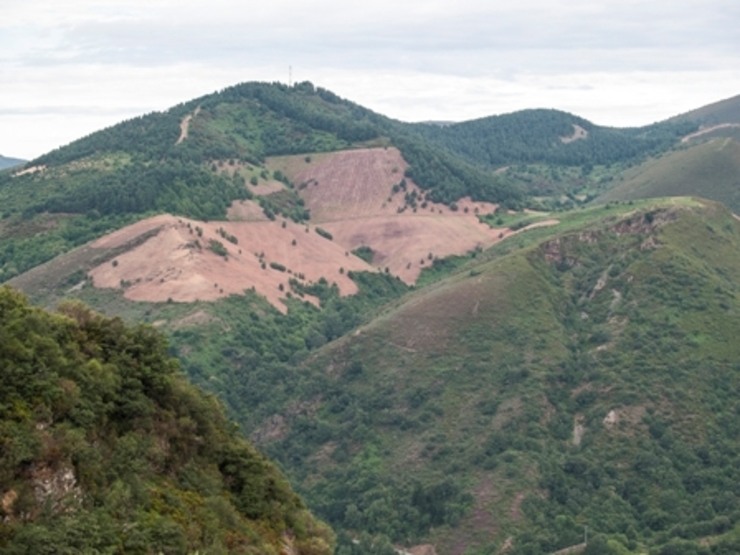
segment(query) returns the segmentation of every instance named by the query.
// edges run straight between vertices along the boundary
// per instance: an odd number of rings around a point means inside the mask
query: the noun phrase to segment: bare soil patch
[[[261,206],[255,202],[250,200],[246,200],[244,201],[235,201],[227,212],[227,218],[231,221],[253,222],[260,221],[268,221]]]
[[[158,227],[159,233],[132,249],[92,269],[89,274],[96,287],[123,289],[125,298],[137,301],[163,302],[170,299],[177,302],[191,302],[197,300],[213,300],[232,294],[241,294],[251,287],[284,313],[286,309],[281,301],[290,290],[288,282],[291,277],[309,285],[322,277],[337,284],[342,295],[356,293],[356,286],[347,276],[347,271],[362,271],[371,269],[363,260],[345,253],[341,246],[320,236],[311,228],[308,233],[305,226],[287,222],[284,228],[280,222],[199,222],[166,215],[142,221],[96,241],[93,246],[99,248],[111,248]],[[229,254],[225,258],[208,249],[210,241],[219,241]],[[238,244],[229,243],[219,233],[219,229],[237,238]],[[286,268],[284,272],[270,267],[271,262]],[[200,237],[196,228],[203,230]]]
[[[181,122],[180,127],[181,132],[176,144],[181,144],[188,136],[189,126],[191,121],[193,117],[197,116],[200,111],[200,107],[197,107],[193,114],[189,114],[183,118]]]
[[[36,173],[39,172],[43,172],[47,169],[45,165],[40,165],[38,166],[33,166],[29,168],[19,171],[13,174],[13,177],[18,177],[23,175]]]
[[[380,270],[388,269],[407,283],[414,283],[422,269],[433,262],[430,258],[464,254],[477,247],[486,248],[499,240],[502,230],[492,229],[478,220],[477,215],[492,213],[497,207],[493,203],[473,202],[469,197],[458,201],[456,211],[445,205],[424,201],[425,193],[409,179],[405,179],[407,188],[393,193],[393,187],[404,180],[404,171],[408,166],[396,148],[372,148],[324,154],[306,163],[303,156],[283,157],[271,160],[269,164],[283,171],[292,179],[311,214],[311,220],[330,232],[335,241],[350,251],[364,245],[373,249],[376,254],[372,263]],[[405,196],[416,193],[416,210],[407,202]]]
[[[398,212],[405,204],[404,195],[413,191],[421,198],[425,193],[409,179],[405,179],[408,189],[392,194],[393,186],[400,183],[408,166],[396,148],[369,148],[344,151],[313,157],[311,163],[306,163],[304,156],[287,156],[270,160],[267,166],[282,170],[296,185],[301,196],[310,210],[312,220],[321,223],[332,221],[378,216],[408,215],[414,212],[409,206],[403,214]],[[466,207],[472,212],[477,208],[480,214],[492,212],[497,207],[489,203],[474,203],[469,200],[457,202],[461,213]],[[417,208],[417,213],[456,214],[448,206],[428,202],[426,208]]]
[[[425,215],[418,214],[403,216],[381,216],[325,223],[321,226],[333,235],[335,241],[350,251],[364,245],[371,247],[375,252],[372,264],[380,270],[389,269],[390,273],[398,276],[408,284],[414,283],[424,267],[431,266],[434,257],[444,258],[450,255],[462,255],[478,247],[486,248],[499,240],[500,231],[489,228],[486,224],[482,224],[473,216],[469,217],[461,216],[453,217],[433,214]]]
[[[573,134],[567,137],[560,137],[561,143],[567,144],[573,142],[577,140],[583,140],[587,139],[589,134],[587,130],[577,124],[573,124]]]

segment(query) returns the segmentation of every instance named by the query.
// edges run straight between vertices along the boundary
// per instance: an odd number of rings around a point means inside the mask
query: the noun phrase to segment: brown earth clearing
[[[309,284],[323,277],[330,282],[336,282],[342,295],[356,293],[356,285],[346,276],[346,272],[368,270],[369,266],[359,258],[347,255],[342,247],[291,221],[283,228],[280,222],[200,222],[164,215],[139,222],[93,242],[93,248],[110,249],[159,227],[159,233],[132,249],[92,269],[89,274],[96,287],[124,288],[124,296],[130,300],[161,302],[169,299],[180,302],[215,299],[232,294],[240,294],[251,287],[284,313],[285,305],[280,301],[290,290],[288,280],[292,277]],[[218,241],[229,254],[222,256],[208,248],[212,241]],[[218,230],[237,239],[238,245],[224,239]],[[271,263],[284,267],[285,271],[271,267]]]
[[[415,282],[423,268],[431,265],[435,258],[464,254],[477,248],[485,249],[513,232],[506,229],[493,229],[479,221],[477,216],[493,212],[496,205],[464,199],[457,202],[457,210],[425,200],[425,193],[407,178],[405,188],[393,192],[394,185],[399,185],[408,166],[395,148],[370,148],[306,156],[289,156],[270,159],[267,164],[269,171],[280,170],[292,180],[311,213],[310,224],[267,220],[256,201],[235,202],[227,213],[230,221],[206,223],[165,215],[144,220],[100,239],[90,246],[94,250],[118,250],[116,257],[94,267],[89,274],[97,287],[122,288],[127,299],[152,302],[211,300],[253,288],[281,311],[286,311],[282,300],[290,289],[287,281],[293,276],[308,284],[323,277],[329,282],[336,282],[343,295],[356,293],[356,286],[347,276],[347,271],[388,271],[410,284]],[[368,246],[375,252],[371,266],[349,252],[361,246]],[[275,182],[249,188],[257,193],[266,194],[285,185]],[[316,232],[316,225],[333,235],[333,240],[326,239]],[[227,252],[219,254],[210,248],[216,240]],[[540,222],[535,225],[547,225],[556,222]]]
[[[227,218],[231,221],[241,221],[245,222],[264,221],[269,221],[261,206],[256,202],[249,200],[239,201],[234,202],[227,212]]]
[[[561,143],[567,144],[573,142],[577,140],[584,140],[588,138],[589,134],[587,130],[580,126],[572,123],[573,129],[573,135],[566,137],[560,137]]]
[[[445,205],[424,201],[425,193],[407,178],[406,190],[393,191],[393,187],[400,183],[408,166],[396,148],[374,148],[339,152],[312,157],[309,163],[304,156],[288,156],[270,159],[268,165],[285,173],[295,183],[311,214],[311,221],[319,224],[334,236],[334,240],[348,250],[353,250],[361,246],[368,246],[376,252],[372,264],[381,270],[387,268],[390,272],[410,284],[415,282],[423,268],[431,264],[434,257],[464,254],[476,248],[486,248],[501,238],[502,230],[495,230],[477,220],[477,215],[490,214],[497,208],[494,204],[472,201],[468,198],[457,201],[457,211]],[[405,197],[415,195],[416,209]]]
[[[720,129],[731,128],[739,128],[740,124],[736,123],[724,123],[720,124],[701,128],[700,130],[690,134],[682,138],[680,142],[685,143],[695,138],[712,132]]]

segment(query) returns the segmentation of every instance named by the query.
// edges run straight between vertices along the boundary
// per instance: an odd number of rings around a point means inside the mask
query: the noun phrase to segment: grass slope
[[[740,123],[740,95],[719,101],[671,118],[669,121],[692,121],[706,126],[715,125],[723,123]]]
[[[641,165],[626,171],[615,181],[616,185],[598,198],[595,202],[649,198],[654,197],[691,195],[703,197],[721,202],[736,212],[740,212],[740,142],[729,138],[717,138],[708,142],[673,151],[658,158],[651,159]]]

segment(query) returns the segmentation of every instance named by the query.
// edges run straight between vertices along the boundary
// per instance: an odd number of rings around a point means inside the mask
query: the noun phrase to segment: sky
[[[0,0],[0,155],[30,159],[121,120],[171,106],[245,81],[310,81],[382,114],[406,121],[459,121],[528,108],[554,108],[569,111],[601,125],[632,126],[648,124],[740,93],[740,3],[736,0],[586,0],[521,0],[513,1],[431,0],[377,0],[355,4],[346,0],[64,0]]]

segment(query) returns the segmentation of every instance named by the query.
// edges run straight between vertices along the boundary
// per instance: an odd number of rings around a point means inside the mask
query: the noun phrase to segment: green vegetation
[[[626,130],[601,128],[567,113],[533,110],[444,127],[404,124],[378,115],[308,83],[294,85],[247,83],[91,135],[28,164],[46,168],[17,178],[0,172],[0,282],[14,277],[44,305],[72,296],[127,321],[157,323],[190,379],[221,398],[239,425],[281,466],[318,515],[338,528],[337,554],[391,553],[392,545],[434,542],[439,552],[495,553],[508,541],[512,555],[550,552],[580,542],[586,524],[593,535],[586,553],[732,553],[740,546],[740,435],[737,431],[740,315],[740,225],[726,209],[685,198],[657,201],[630,200],[656,194],[704,194],[736,207],[737,142],[730,140],[676,150],[635,168],[646,155],[664,152],[697,123],[676,122]],[[147,327],[129,328],[68,303],[60,315],[46,316],[6,289],[0,292],[0,360],[4,367],[0,395],[3,500],[0,548],[5,552],[270,552],[295,538],[296,552],[324,553],[333,541],[328,531],[312,519],[278,472],[233,432],[215,402],[184,385],[160,335]],[[251,197],[250,186],[274,177],[286,188],[258,199],[266,215],[305,222],[310,216],[285,173],[264,167],[266,156],[301,154],[301,164],[318,163],[322,152],[369,145],[398,147],[410,166],[405,174],[424,190],[410,193],[402,175],[390,194],[404,194],[407,207],[435,200],[453,206],[462,196],[501,203],[499,213],[481,219],[496,227],[520,228],[546,217],[517,211],[526,206],[557,212],[558,226],[528,230],[485,250],[439,260],[430,254],[415,288],[385,274],[347,272],[361,292],[342,298],[335,283],[292,273],[282,285],[288,314],[282,314],[253,292],[208,303],[131,303],[120,292],[91,288],[85,271],[104,261],[114,265],[121,250],[76,249],[66,262],[18,277],[29,268],[139,218],[165,211],[203,219],[223,219],[232,201]],[[64,500],[76,509],[60,512],[57,500],[40,502],[32,484],[37,477],[65,475],[70,468],[75,480]],[[611,199],[631,199],[588,208],[583,205],[615,185]],[[191,114],[188,138],[178,143],[180,121]],[[374,251],[362,246],[352,252],[370,263]],[[214,239],[207,247],[225,257],[228,248]],[[565,143],[576,125],[585,137]],[[237,244],[237,238],[220,228],[221,239]],[[273,261],[272,270],[291,272]]]
[[[461,542],[469,548],[499,548],[506,535],[514,535],[512,553],[546,553],[579,542],[585,525],[615,552],[668,551],[681,543],[700,550],[699,539],[712,536],[710,552],[732,552],[735,540],[731,531],[740,518],[740,506],[734,493],[740,446],[731,426],[740,352],[732,338],[740,326],[737,276],[740,229],[731,214],[717,206],[666,202],[617,205],[574,211],[556,230],[535,229],[517,238],[520,245],[468,257],[454,275],[395,304],[361,332],[332,343],[312,356],[311,351],[334,336],[304,334],[299,351],[266,342],[256,351],[250,334],[226,348],[223,338],[203,344],[193,329],[174,332],[175,342],[194,350],[183,355],[190,374],[253,407],[239,420],[283,467],[317,513],[341,530],[377,534],[402,545],[431,541],[442,551]],[[271,321],[306,325],[314,309],[293,300],[288,315]],[[235,369],[204,374],[208,349],[221,362],[211,367]],[[268,323],[265,315],[253,311],[251,335]],[[486,497],[488,484],[496,484],[496,503]],[[270,366],[260,352],[279,358]],[[248,312],[234,304],[233,315]],[[212,327],[234,326],[231,319]],[[491,517],[480,523],[480,510]],[[265,337],[285,336],[272,330]]]
[[[228,258],[228,251],[221,242],[217,240],[211,239],[209,243],[208,249],[216,254],[225,258]]]
[[[317,234],[329,240],[333,240],[333,238],[332,234],[322,228],[316,226],[315,230]]]
[[[262,553],[279,551],[283,542],[291,542],[300,553],[331,553],[332,533],[309,514],[280,472],[233,430],[216,401],[187,384],[179,374],[177,363],[166,355],[165,338],[148,326],[125,327],[120,319],[104,319],[78,303],[66,303],[55,316],[29,306],[23,298],[6,287],[0,289],[0,409],[0,442],[4,451],[0,463],[0,486],[4,492],[0,530],[0,548],[5,554],[40,553],[179,553],[200,551],[210,553]]]
[[[606,164],[638,158],[647,154],[665,151],[674,145],[678,139],[696,129],[696,123],[690,121],[661,123],[639,128],[623,129],[600,127],[574,115],[555,110],[533,109],[445,126],[417,124],[414,129],[425,138],[458,154],[474,163],[497,167],[513,164],[543,163],[576,166]],[[568,140],[576,134],[576,126],[583,130],[585,135],[582,139]]]
[[[292,220],[296,223],[304,222],[310,219],[310,212],[304,207],[305,201],[294,191],[289,189],[286,189],[263,196],[256,197],[265,214],[270,220],[274,220],[277,215],[281,215]]]
[[[374,250],[368,246],[363,245],[355,249],[351,253],[360,258],[371,265],[374,254]]]

